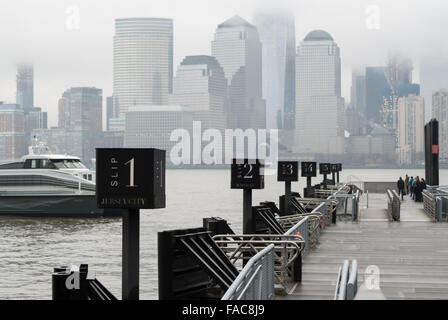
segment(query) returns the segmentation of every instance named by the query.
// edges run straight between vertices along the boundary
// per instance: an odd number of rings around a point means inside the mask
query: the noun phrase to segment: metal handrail
[[[334,298],[336,300],[352,300],[356,297],[358,281],[357,260],[352,261],[351,266],[348,260],[344,260],[343,266],[339,268],[338,276],[335,289]]]
[[[308,216],[301,220],[295,225],[285,232],[284,236],[293,235],[297,235],[299,232],[300,236],[304,239],[305,246],[302,252],[302,256],[303,255],[308,251],[310,246],[309,235],[309,218]]]
[[[243,262],[248,261],[256,254],[271,244],[274,244],[275,273],[274,277],[276,281],[284,286],[288,278],[292,277],[294,272],[293,267],[294,262],[305,248],[305,241],[303,237],[296,235],[236,235],[215,235],[213,239],[234,265],[239,261]]]
[[[274,294],[274,244],[271,244],[265,248],[250,259],[245,266],[236,279],[228,289],[222,298],[222,300],[266,300],[271,298]]]

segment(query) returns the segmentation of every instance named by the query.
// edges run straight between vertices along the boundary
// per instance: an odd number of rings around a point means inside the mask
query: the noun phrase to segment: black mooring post
[[[252,208],[252,189],[243,189],[243,234],[251,234],[254,232]]]
[[[140,214],[139,209],[126,209],[123,214],[122,259],[122,300],[139,300],[139,243],[140,219]]]
[[[433,119],[425,125],[424,135],[425,133],[425,179],[427,184],[433,186],[439,186],[439,150],[438,127],[438,121],[435,119]]]
[[[310,176],[308,176],[307,179],[307,189],[310,188],[311,188],[312,181],[312,177]]]
[[[291,193],[291,181],[285,181],[285,196],[284,213],[285,215],[289,215],[290,213]]]

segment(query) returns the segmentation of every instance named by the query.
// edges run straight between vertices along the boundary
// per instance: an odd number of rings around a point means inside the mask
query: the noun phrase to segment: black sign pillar
[[[298,181],[298,161],[279,161],[277,171],[277,181],[285,181],[285,192],[284,197],[280,197],[280,205],[282,212],[282,214],[286,215],[290,214],[291,192],[291,181]]]
[[[438,134],[439,136],[438,127],[438,121],[435,119],[431,119],[425,126],[425,179],[427,184],[433,186],[439,186],[439,143]]]
[[[254,222],[252,214],[252,189],[264,189],[264,172],[262,171],[264,166],[260,160],[238,159],[233,159],[231,167],[231,189],[243,189],[243,234],[252,234],[254,231]]]
[[[139,257],[140,239],[139,235],[140,229],[140,214],[139,209],[126,209],[123,215],[122,232],[123,232],[122,241],[122,249],[123,255],[122,260],[122,300],[139,300]]]
[[[316,177],[317,175],[317,163],[315,162],[301,162],[301,176],[307,178],[307,185],[305,189],[304,190],[304,197],[314,197],[314,189],[312,186],[312,177]]]
[[[331,172],[331,164],[327,163],[320,163],[319,166],[319,173],[323,175],[323,184],[325,190],[327,186],[327,174],[330,174]]]
[[[243,189],[243,234],[250,234],[254,233],[254,223],[252,213],[252,189]]]
[[[332,182],[335,186],[336,182],[336,177],[335,179],[336,174],[338,171],[338,164],[331,164],[330,168],[332,175]]]
[[[339,174],[342,170],[342,165],[343,164],[339,163],[337,165],[337,181],[338,185],[340,181],[340,176]]]
[[[134,149],[121,148],[117,149],[97,149],[96,155],[97,163],[96,188],[97,204],[99,208],[119,208],[126,209],[123,215],[122,256],[122,300],[139,300],[139,255],[140,209],[165,208],[165,151],[157,149]]]

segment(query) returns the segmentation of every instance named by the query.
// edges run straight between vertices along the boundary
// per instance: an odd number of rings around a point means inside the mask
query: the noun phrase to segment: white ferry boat
[[[95,191],[95,172],[87,168],[81,161],[79,157],[67,155],[53,154],[47,146],[40,144],[29,148],[29,154],[24,156],[18,161],[11,161],[0,164],[0,215],[43,216],[93,217],[102,216],[121,216],[121,210],[98,209],[96,204]]]

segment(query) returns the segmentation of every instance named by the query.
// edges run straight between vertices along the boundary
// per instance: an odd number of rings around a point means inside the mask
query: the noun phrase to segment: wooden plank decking
[[[373,265],[378,266],[380,274],[380,298],[382,293],[386,299],[448,299],[448,223],[434,223],[424,214],[421,203],[416,203],[408,199],[402,202],[401,216],[402,222],[388,222],[384,217],[384,209],[387,202],[385,195],[370,195],[369,196],[369,209],[365,208],[365,197],[360,205],[361,211],[359,222],[344,222],[340,221],[326,229],[320,238],[318,246],[303,258],[303,282],[292,289],[288,296],[277,296],[276,299],[333,299],[338,269],[342,264],[344,259],[358,259],[358,279],[360,287],[364,282],[366,267]]]

